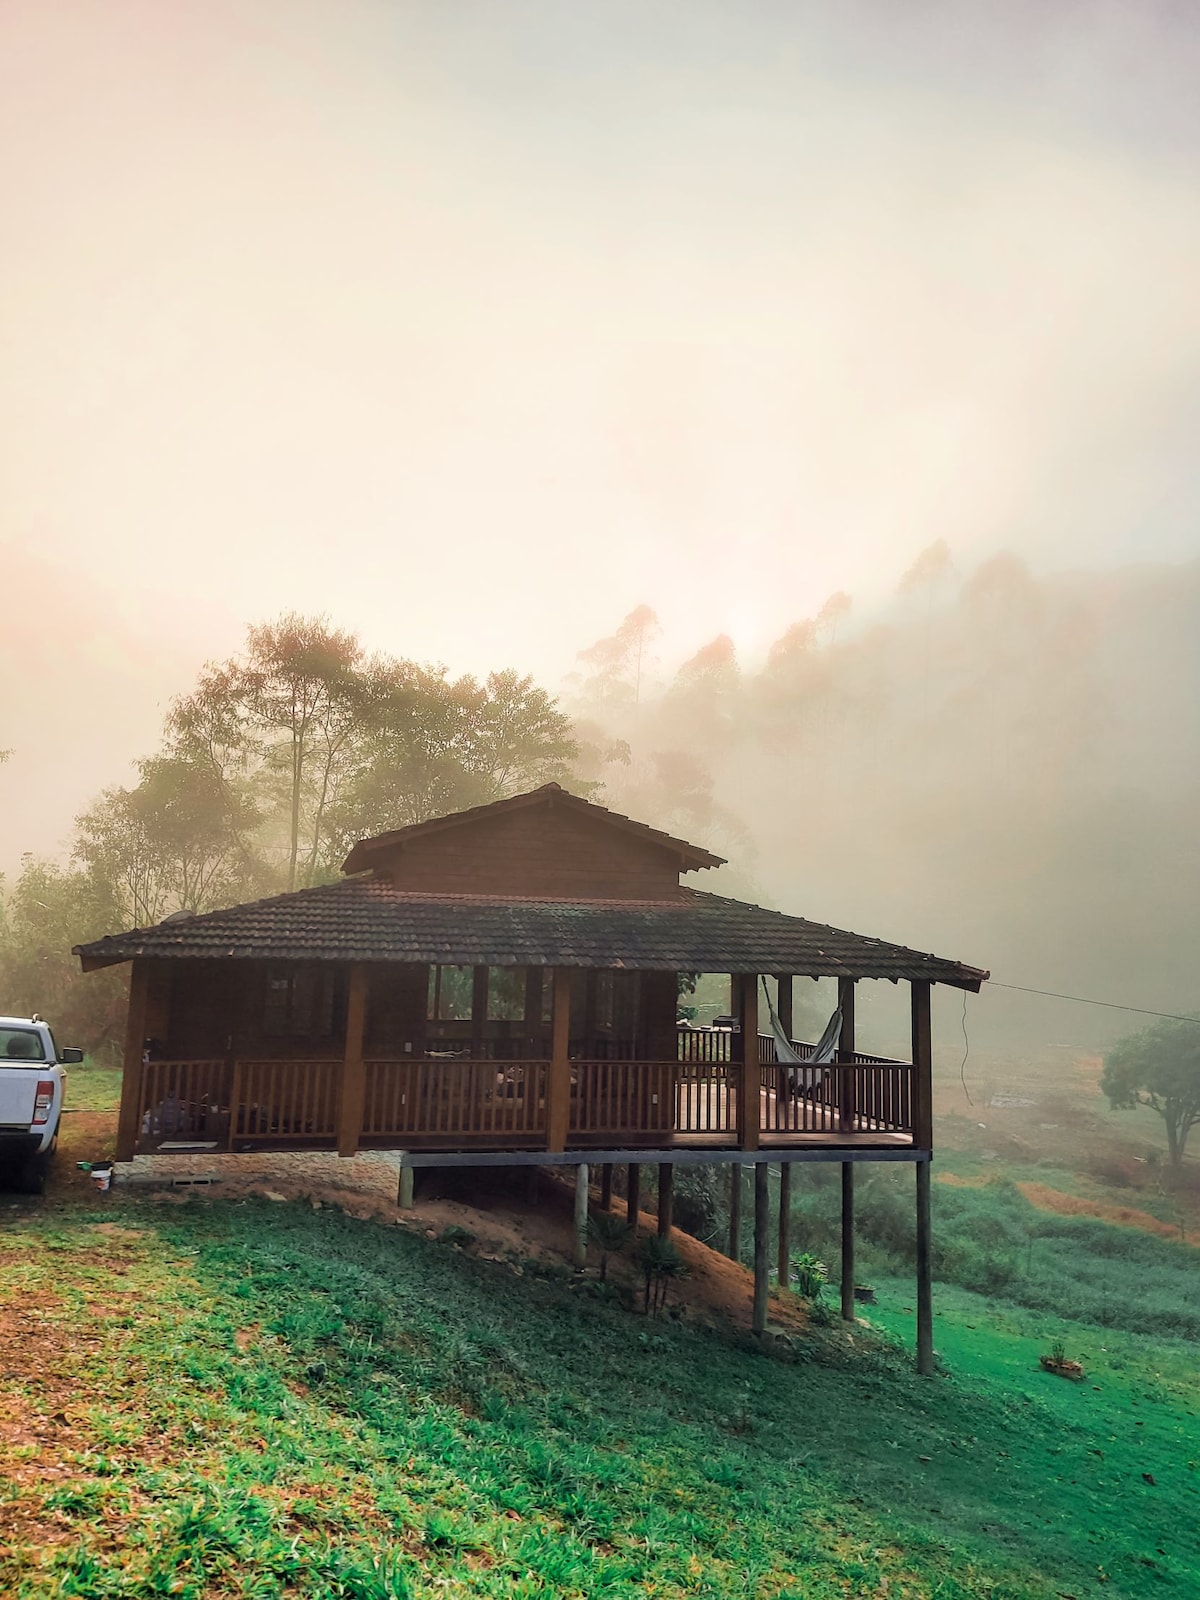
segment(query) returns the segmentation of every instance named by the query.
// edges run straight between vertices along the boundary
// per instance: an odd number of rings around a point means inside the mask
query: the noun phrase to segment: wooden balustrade
[[[341,1060],[209,1060],[147,1062],[141,1084],[137,1149],[147,1151],[194,1146],[234,1150],[247,1147],[328,1148],[337,1141],[339,1095],[344,1064]],[[547,1140],[548,1061],[409,1058],[366,1061],[361,1143],[378,1148],[540,1148]],[[567,1147],[635,1148],[738,1143],[739,1062],[714,1057],[728,1046],[731,1034],[682,1034],[689,1057],[677,1061],[571,1060]],[[762,1063],[761,1138],[766,1146],[811,1137],[856,1139],[912,1135],[913,1069],[909,1064],[858,1055],[853,1063],[789,1067],[767,1060]],[[843,1128],[839,1107],[854,1106],[852,1126]]]
[[[587,1060],[571,1062],[571,1089],[569,1130],[572,1142],[659,1143],[674,1132],[676,1124],[675,1078],[679,1067],[677,1062]]]
[[[295,1060],[261,1059],[236,1062],[234,1073],[231,1143],[245,1141],[260,1145],[308,1145],[326,1143],[336,1135],[339,1090],[344,1063],[339,1059]]]
[[[229,1110],[232,1068],[223,1058],[179,1061],[155,1060],[143,1066],[137,1121],[137,1150],[152,1151],[187,1144],[226,1147],[230,1122]]]
[[[677,1073],[675,1091],[675,1128],[681,1134],[725,1135],[733,1143],[737,1130],[737,1082],[740,1069],[735,1062],[681,1062]]]
[[[546,1129],[546,1081],[548,1062],[499,1063],[491,1060],[435,1060],[404,1058],[365,1062],[366,1084],[362,1139],[369,1143],[453,1142],[458,1138],[477,1143],[485,1141],[516,1147],[542,1142]]]

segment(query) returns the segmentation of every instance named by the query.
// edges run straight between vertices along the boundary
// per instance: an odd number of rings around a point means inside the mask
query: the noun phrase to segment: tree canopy
[[[1190,1131],[1200,1120],[1200,1016],[1196,1019],[1162,1019],[1149,1027],[1118,1042],[1105,1056],[1100,1085],[1114,1109],[1128,1109],[1138,1105],[1150,1106],[1162,1119],[1165,1125],[1170,1163],[1175,1170],[1181,1168]]]

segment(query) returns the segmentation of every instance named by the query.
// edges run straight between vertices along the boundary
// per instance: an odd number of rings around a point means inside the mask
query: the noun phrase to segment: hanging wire
[[[1200,1016],[1168,1013],[1150,1009],[1094,999],[989,980],[992,987],[1084,1004],[1171,1020],[1190,1022],[1200,1025]]]
[[[964,1052],[960,1068],[960,1081],[969,1106],[973,1106],[973,1101],[966,1084],[965,1069],[969,1053],[969,1041],[966,1022],[968,991],[964,990],[961,1020],[961,1024],[964,1042]]]

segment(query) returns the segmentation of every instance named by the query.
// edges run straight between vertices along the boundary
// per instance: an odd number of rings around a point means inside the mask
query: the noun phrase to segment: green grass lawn
[[[881,1280],[876,1332],[816,1327],[785,1364],[739,1340],[669,1321],[645,1322],[569,1276],[524,1276],[414,1234],[299,1205],[199,1200],[175,1206],[116,1192],[105,1209],[25,1206],[0,1213],[0,1325],[6,1330],[0,1416],[20,1419],[0,1435],[7,1457],[0,1503],[0,1591],[19,1600],[53,1596],[556,1596],[639,1596],[822,1600],[851,1596],[999,1600],[1060,1596],[1193,1596],[1200,1587],[1196,1346],[1064,1322],[955,1289],[938,1290],[937,1344],[948,1375],[927,1381],[912,1375],[909,1284]],[[1089,1368],[1081,1386],[1040,1373],[1036,1357],[1058,1336]]]

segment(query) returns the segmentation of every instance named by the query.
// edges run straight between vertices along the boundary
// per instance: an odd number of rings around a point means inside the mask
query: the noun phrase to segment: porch
[[[438,1055],[361,1061],[361,1109],[352,1128],[344,1119],[356,1110],[346,1094],[345,1059],[161,1059],[144,1063],[136,1114],[137,1154],[201,1148],[228,1151],[353,1148],[419,1151],[551,1151],[553,1058],[519,1061]],[[913,1146],[913,1068],[909,1063],[856,1053],[852,1059],[808,1071],[798,1087],[777,1063],[774,1036],[758,1034],[758,1061],[749,1070],[758,1079],[757,1116],[746,1117],[745,1064],[733,1058],[741,1038],[732,1032],[679,1032],[676,1060],[569,1060],[566,1137],[558,1149],[743,1150],[748,1126],[762,1151],[812,1144],[832,1148]]]

